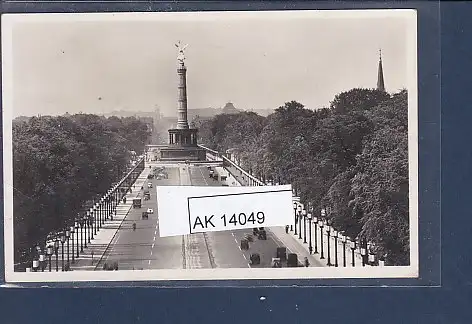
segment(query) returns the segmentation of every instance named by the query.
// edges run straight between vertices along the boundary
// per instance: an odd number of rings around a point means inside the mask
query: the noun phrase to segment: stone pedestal
[[[197,129],[169,129],[169,144],[167,147],[160,150],[161,154],[160,160],[167,160],[178,161],[182,160],[201,161],[206,159],[206,151],[197,145]]]

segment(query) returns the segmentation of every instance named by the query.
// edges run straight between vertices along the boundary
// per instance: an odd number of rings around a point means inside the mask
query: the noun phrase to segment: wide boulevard
[[[221,186],[220,182],[211,178],[208,167],[182,164],[175,164],[169,165],[153,163],[147,163],[145,172],[149,172],[149,167],[165,166],[165,171],[168,175],[168,179],[151,179],[147,181],[144,187],[147,187],[147,182],[152,182],[151,200],[142,200],[142,208],[131,208],[97,268],[101,269],[104,263],[118,262],[119,270],[142,269],[180,269],[270,267],[272,258],[275,257],[277,247],[283,245],[267,230],[267,240],[260,240],[254,236],[249,250],[241,250],[240,241],[247,234],[252,235],[252,229],[230,231],[212,232],[170,237],[159,237],[159,218],[157,212],[156,186],[174,185]],[[249,260],[252,253],[258,253],[261,258],[261,265],[251,265]],[[129,198],[138,195],[143,199],[143,189],[135,188]],[[151,207],[155,212],[149,215],[148,219],[142,219],[142,212],[146,210]],[[131,226],[136,223],[136,230]]]

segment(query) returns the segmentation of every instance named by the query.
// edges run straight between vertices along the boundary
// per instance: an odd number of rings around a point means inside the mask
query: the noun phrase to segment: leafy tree
[[[335,96],[334,100],[330,103],[330,108],[337,113],[344,113],[352,111],[369,109],[378,105],[384,101],[389,99],[390,97],[388,93],[375,89],[371,89],[355,88],[353,89],[339,94]]]
[[[330,218],[337,229],[352,237],[362,236],[375,244],[379,254],[387,253],[389,262],[399,265],[408,263],[409,258],[408,175],[408,116],[407,91],[401,91],[391,96],[385,92],[368,89],[353,89],[336,95],[329,109],[309,110],[296,101],[287,102],[265,118],[250,114],[220,115],[206,121],[200,121],[201,136],[210,147],[222,151],[231,148],[236,151],[245,168],[270,179],[293,185],[303,201],[312,203],[316,213],[326,206],[331,207]]]
[[[142,149],[148,135],[147,126],[134,118],[128,119],[119,119],[115,117],[108,119],[94,115],[79,114],[56,117],[33,117],[27,120],[13,123],[13,164],[15,260],[21,260],[26,257],[30,247],[43,241],[49,233],[60,230],[66,225],[71,223],[86,201],[107,190],[111,184],[119,178],[129,163],[129,151]]]
[[[360,234],[378,245],[380,253],[388,253],[389,260],[398,265],[406,265],[409,261],[409,236],[408,157],[408,150],[407,135],[389,127],[377,131],[367,143],[362,153],[358,158],[358,166],[359,170],[352,182],[353,208],[362,213],[361,223],[362,229]]]

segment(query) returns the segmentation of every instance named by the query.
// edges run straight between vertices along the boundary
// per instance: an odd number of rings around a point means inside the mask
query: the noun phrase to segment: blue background
[[[441,228],[442,250],[441,287],[406,288],[383,288],[377,287],[355,288],[328,287],[305,288],[299,287],[287,288],[120,288],[0,289],[1,323],[53,323],[65,321],[69,323],[101,322],[132,323],[219,323],[264,322],[315,323],[328,321],[332,323],[471,323],[472,289],[471,245],[469,237],[471,226],[470,212],[466,208],[470,192],[471,174],[468,167],[471,163],[470,124],[472,113],[469,94],[472,90],[472,69],[470,64],[472,57],[472,4],[447,2],[441,4],[441,121],[433,101],[439,99],[438,93],[426,97],[420,93],[420,108],[431,106],[431,115],[420,113],[420,118],[427,118],[424,128],[419,131],[427,150],[420,149],[425,159],[430,158],[433,166],[437,163],[437,155],[439,148],[438,130],[441,126],[442,171],[440,184],[434,169],[426,165],[424,173],[431,176],[420,185],[430,189],[430,194],[425,196],[429,207],[433,198],[439,198],[435,190],[441,188],[441,200],[433,202],[442,212]],[[429,29],[419,27],[420,66],[434,63],[435,53],[422,53],[421,48],[435,43],[434,25]],[[439,246],[435,235],[424,237],[427,246],[431,249],[422,250],[422,259],[438,261],[434,253]],[[435,283],[438,272],[430,261],[429,267],[423,267],[422,275]],[[434,234],[439,230],[434,216],[427,228]],[[14,11],[15,6],[3,4],[3,10]],[[420,88],[432,89],[423,83],[420,72]],[[24,4],[16,7],[20,11],[26,11]],[[50,11],[51,7],[43,6],[43,11]],[[83,11],[79,6],[73,6],[74,10]],[[104,6],[97,6],[95,10],[104,10]],[[440,49],[429,46],[429,50],[436,51]],[[430,211],[433,215],[436,211],[432,206]],[[425,57],[433,60],[429,64]],[[42,7],[33,7],[37,11]]]

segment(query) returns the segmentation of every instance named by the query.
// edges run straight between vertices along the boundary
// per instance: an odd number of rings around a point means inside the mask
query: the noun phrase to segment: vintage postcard
[[[2,16],[2,64],[5,267],[6,282],[105,281],[364,278],[416,278],[419,272],[418,236],[417,17],[414,10],[333,10],[311,11],[54,14],[14,14]]]

